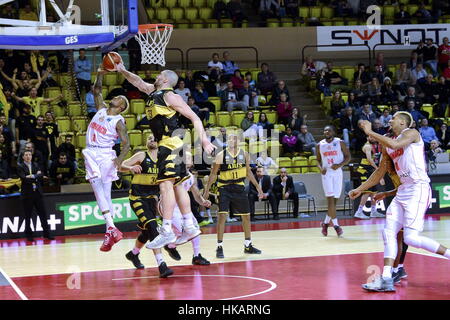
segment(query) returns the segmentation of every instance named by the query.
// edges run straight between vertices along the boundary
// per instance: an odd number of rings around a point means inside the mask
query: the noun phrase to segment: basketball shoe
[[[383,292],[395,292],[396,290],[394,286],[394,283],[393,278],[385,278],[380,276],[375,279],[372,283],[367,283],[362,285],[362,288],[368,291]]]
[[[401,280],[408,277],[407,273],[406,272],[403,267],[400,267],[397,272],[393,272],[392,276],[394,283],[400,283]]]
[[[170,243],[171,243],[175,242],[177,237],[176,237],[175,233],[171,230],[169,232],[165,231],[161,226],[160,228],[158,228],[159,235],[154,239],[150,242],[146,244],[146,248],[149,249],[157,249],[161,248]]]
[[[192,227],[183,227],[183,231],[181,236],[176,239],[175,244],[177,245],[181,245],[187,242],[200,235],[201,233],[200,229],[194,225],[190,226]]]
[[[325,224],[323,221],[321,224],[322,229],[321,232],[324,235],[322,236],[327,236],[328,234],[328,230],[329,224]]]
[[[222,246],[218,246],[216,250],[216,257],[219,258],[224,258],[224,255]]]
[[[160,275],[158,276],[161,278],[166,278],[173,274],[173,270],[169,268],[165,262],[162,262],[158,267]]]
[[[386,216],[384,215],[379,213],[376,208],[372,208],[370,216],[370,218],[383,218]]]
[[[370,217],[365,215],[362,208],[360,210],[359,207],[356,213],[355,212],[354,218],[365,219],[365,220],[370,219]]]
[[[113,227],[108,227],[104,240],[100,249],[101,251],[106,252],[110,251],[113,245],[118,242],[123,238],[123,234],[117,228]]]
[[[343,233],[343,229],[339,226],[334,226],[334,228],[339,238],[340,237],[341,237]]]
[[[248,245],[250,246],[244,246],[244,253],[249,254],[260,254],[262,253],[261,250],[258,249],[252,246],[252,244]]]
[[[135,255],[134,255],[132,251],[129,251],[125,256],[128,260],[132,262],[135,268],[140,269],[146,268],[145,267],[141,262],[139,258],[139,253]]]
[[[194,256],[192,260],[192,264],[195,265],[210,265],[210,262],[199,254],[197,255],[199,256]]]
[[[165,245],[164,248],[168,253],[171,258],[177,261],[181,260],[181,257],[179,253],[176,248],[171,248],[167,245]]]

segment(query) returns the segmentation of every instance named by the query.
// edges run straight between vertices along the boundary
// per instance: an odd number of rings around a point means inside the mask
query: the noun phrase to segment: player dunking
[[[328,211],[324,221],[321,225],[322,227],[322,234],[327,237],[329,222],[332,221],[335,230],[338,236],[343,235],[343,230],[339,225],[338,220],[336,217],[336,207],[337,201],[340,197],[342,191],[343,179],[343,174],[342,167],[350,162],[350,154],[344,142],[338,138],[335,138],[335,128],[332,126],[326,126],[324,129],[324,139],[317,144],[317,153],[318,167],[322,175],[322,183],[326,198],[327,198]]]
[[[418,131],[410,128],[413,121],[412,116],[406,112],[396,112],[390,122],[395,139],[377,134],[371,130],[371,123],[367,121],[362,121],[361,126],[365,133],[379,142],[386,147],[386,151],[393,161],[396,172],[400,178],[401,184],[398,188],[396,195],[387,209],[386,222],[383,234],[385,245],[383,274],[373,282],[362,285],[365,290],[381,292],[395,291],[392,275],[392,269],[397,253],[397,233],[404,227],[404,241],[408,245],[442,255],[450,260],[450,250],[431,239],[420,235],[423,230],[425,212],[428,208],[431,200],[431,193],[430,180],[427,174],[424,150],[424,143]]]
[[[147,152],[139,152],[123,162],[121,166],[121,171],[131,171],[134,175],[131,184],[129,195],[130,206],[135,213],[138,219],[138,226],[142,231],[136,240],[134,248],[126,254],[126,258],[131,261],[137,269],[145,268],[139,258],[140,251],[145,244],[158,236],[157,225],[156,219],[159,191],[159,187],[157,183],[158,170],[157,161],[157,144],[151,134],[147,140]],[[165,278],[173,274],[173,271],[167,267],[160,249],[152,249],[157,262],[160,275],[161,278]]]
[[[122,63],[116,66],[117,70],[123,74],[127,80],[141,91],[149,95],[147,102],[148,111],[147,115],[150,123],[150,127],[158,143],[158,181],[162,198],[163,222],[159,235],[152,241],[145,246],[150,249],[161,248],[170,243],[176,242],[176,236],[172,229],[172,217],[175,206],[177,203],[183,215],[183,232],[182,237],[187,241],[201,234],[199,227],[195,226],[193,221],[194,217],[191,211],[188,192],[180,184],[189,177],[185,166],[182,162],[183,142],[179,136],[173,134],[178,127],[179,113],[191,121],[199,137],[203,147],[209,155],[215,148],[208,139],[201,121],[198,117],[179,95],[173,92],[173,87],[177,84],[178,76],[172,70],[164,70],[158,75],[154,84],[148,84],[138,76],[126,70]]]
[[[122,239],[123,235],[115,226],[113,220],[113,206],[111,198],[111,191],[112,181],[118,180],[117,171],[129,150],[130,146],[128,135],[124,119],[120,114],[127,110],[129,106],[129,102],[125,96],[118,96],[113,98],[110,102],[108,106],[104,103],[102,95],[102,83],[103,75],[107,72],[99,67],[94,88],[94,94],[95,104],[98,111],[92,119],[88,127],[86,134],[86,147],[82,152],[85,160],[86,174],[86,178],[90,183],[94,192],[98,205],[106,222],[106,231],[104,241],[100,249],[102,251],[110,251],[113,245]],[[112,148],[117,138],[120,138],[122,142],[122,149],[120,154],[117,158],[115,152]]]

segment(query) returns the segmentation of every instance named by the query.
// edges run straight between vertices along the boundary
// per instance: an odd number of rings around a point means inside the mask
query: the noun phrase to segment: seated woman
[[[286,130],[286,134],[283,136],[282,141],[283,150],[284,154],[290,154],[299,153],[301,150],[299,142],[298,144],[298,139],[296,135],[294,135],[292,129],[288,127]]]
[[[287,125],[289,118],[290,117],[292,113],[293,107],[291,103],[287,101],[287,95],[283,93],[283,94],[280,95],[280,101],[277,105],[277,106],[278,122],[282,124]]]
[[[345,103],[339,90],[337,90],[333,95],[331,100],[330,102],[331,112],[331,116],[335,119],[340,117],[342,113],[342,111],[345,107]]]
[[[241,128],[244,132],[243,131],[243,136],[246,138],[255,138],[258,136],[259,138],[263,138],[263,132],[262,127],[260,127],[255,123],[254,114],[252,111],[248,111],[245,117],[242,121],[241,124]]]
[[[298,135],[299,134],[301,130],[301,126],[306,122],[306,116],[305,114],[302,118],[299,114],[299,112],[298,108],[294,108],[292,111],[292,113],[288,120],[286,127],[291,129],[292,130],[294,135]]]
[[[261,112],[259,116],[259,119],[257,124],[258,128],[262,128],[264,130],[263,133],[265,136],[270,137],[271,135],[271,131],[274,127],[274,126],[267,118],[267,117],[266,113],[262,112]]]
[[[231,78],[231,82],[233,83],[233,87],[238,90],[242,88],[243,88],[243,82],[244,80],[241,72],[238,68],[237,70],[235,70],[233,75]]]

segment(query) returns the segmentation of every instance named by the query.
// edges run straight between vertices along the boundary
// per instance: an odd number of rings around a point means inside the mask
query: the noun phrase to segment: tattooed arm
[[[94,86],[94,99],[96,108],[99,110],[107,107],[103,99],[102,94],[102,87],[103,75],[108,71],[103,70],[101,67],[97,70],[97,75],[96,80]]]
[[[120,169],[123,162],[130,149],[130,143],[128,134],[127,129],[125,125],[121,119],[119,122],[118,120],[116,127],[119,137],[121,141],[121,151],[119,156],[115,159],[114,158],[114,162],[117,168]]]

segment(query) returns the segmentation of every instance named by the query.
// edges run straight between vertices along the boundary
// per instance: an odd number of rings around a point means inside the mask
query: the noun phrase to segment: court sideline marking
[[[20,297],[23,300],[28,300],[28,299],[20,289],[11,279],[4,271],[0,266],[0,273],[9,283]]]

